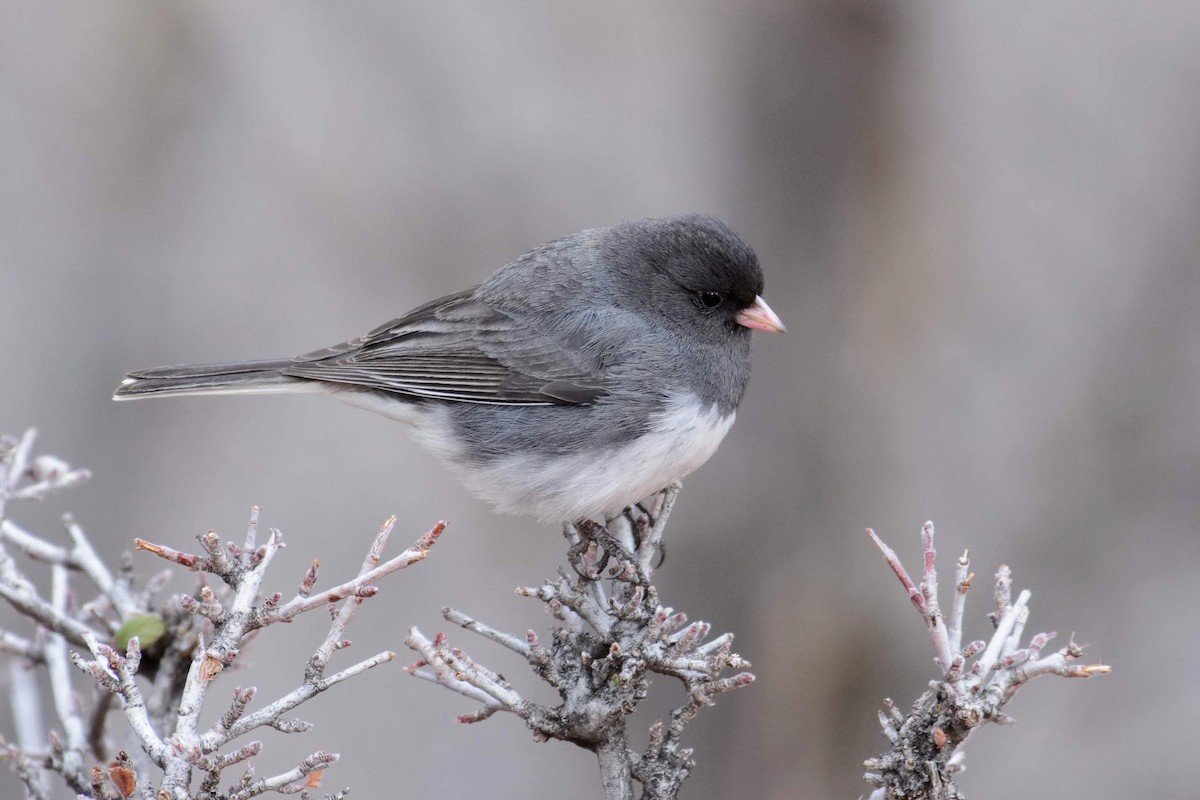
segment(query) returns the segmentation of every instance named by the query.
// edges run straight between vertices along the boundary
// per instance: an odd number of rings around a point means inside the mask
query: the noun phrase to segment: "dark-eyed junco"
[[[784,331],[784,325],[762,299],[763,276],[755,253],[731,228],[711,216],[689,215],[658,219],[641,219],[583,232],[542,245],[495,272],[480,285],[427,303],[355,340],[290,359],[155,368],[130,373],[113,395],[118,400],[165,395],[321,392],[408,424],[419,442],[460,473],[469,489],[505,512],[529,514],[547,521],[571,521],[614,514],[690,473],[709,458],[731,426],[748,379],[751,330]]]

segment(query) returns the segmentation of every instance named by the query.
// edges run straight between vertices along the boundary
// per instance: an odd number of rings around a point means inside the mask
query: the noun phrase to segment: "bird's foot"
[[[657,546],[658,559],[651,569],[658,570],[665,562],[666,552],[665,541],[660,538],[656,545],[648,542],[650,532],[658,520],[658,513],[661,509],[664,493],[660,492],[646,501],[636,503],[625,510],[623,514],[630,524],[636,548],[639,551],[646,546]]]
[[[569,550],[568,559],[577,573],[590,580],[596,580],[608,572],[607,577],[632,584],[649,585],[648,577],[639,566],[636,554],[628,548],[605,526],[591,519],[584,519],[574,524],[580,535],[579,541]],[[612,559],[617,563],[609,570],[608,565]]]

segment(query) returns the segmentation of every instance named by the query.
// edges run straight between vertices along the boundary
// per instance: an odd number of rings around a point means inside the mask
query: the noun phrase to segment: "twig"
[[[922,532],[924,559],[923,578],[919,592],[893,550],[868,530],[928,627],[939,668],[939,678],[914,704],[908,715],[901,714],[890,700],[884,700],[887,711],[878,713],[883,731],[893,746],[889,752],[863,762],[869,771],[863,777],[878,787],[871,795],[872,800],[919,797],[940,800],[963,797],[954,783],[954,776],[963,769],[962,745],[973,731],[987,722],[1011,722],[1002,710],[1023,684],[1036,675],[1052,673],[1068,677],[1086,677],[1110,673],[1110,667],[1098,664],[1085,666],[1071,663],[1082,656],[1082,650],[1072,642],[1053,655],[1039,658],[1041,648],[1053,637],[1052,633],[1036,634],[1024,649],[1019,645],[1028,613],[1029,590],[1022,591],[1015,603],[1011,602],[1011,572],[1003,565],[995,576],[992,619],[995,627],[990,640],[962,646],[964,601],[973,580],[966,552],[956,563],[956,592],[949,626],[943,625],[937,606],[933,524],[927,522]],[[978,655],[968,670],[966,661]]]
[[[53,607],[39,596],[33,585],[17,570],[15,563],[2,546],[0,546],[0,596],[7,600],[18,612],[30,618],[50,631],[61,634],[72,644],[83,646],[85,634],[90,633],[91,629],[86,625],[73,618],[56,614]]]
[[[87,634],[87,647],[95,659],[89,662],[77,653],[72,653],[72,659],[78,669],[89,675],[105,690],[118,696],[130,728],[144,750],[158,767],[165,769],[168,762],[168,749],[153,727],[146,710],[146,705],[134,676],[141,661],[141,651],[137,638],[131,639],[125,654],[120,654],[113,648],[96,640],[93,635]]]
[[[617,534],[588,521],[564,526],[570,568],[540,586],[517,588],[518,595],[540,599],[560,626],[553,628],[546,644],[531,630],[523,637],[502,632],[454,608],[443,609],[446,620],[524,657],[536,675],[557,691],[561,702],[553,708],[529,701],[494,671],[477,662],[439,633],[431,639],[412,627],[405,643],[421,657],[407,669],[413,676],[437,684],[480,704],[476,711],[459,716],[460,722],[475,723],[502,711],[517,715],[532,729],[536,740],[560,739],[596,752],[606,798],[632,799],[634,779],[641,783],[647,800],[675,798],[694,765],[680,739],[688,723],[719,694],[749,684],[755,677],[746,671],[722,678],[724,670],[749,668],[749,663],[732,651],[732,634],[724,634],[706,642],[711,627],[704,622],[687,623],[687,616],[661,605],[649,577],[661,547],[666,520],[679,489],[677,484],[664,491],[657,518],[634,517],[628,521],[632,552]],[[629,748],[627,719],[647,693],[653,672],[682,680],[688,700],[671,714],[669,725],[659,721],[652,727],[649,747],[640,753]],[[611,594],[605,592],[601,582],[612,581]]]
[[[11,662],[9,694],[17,742],[7,748],[8,756],[20,776],[21,770],[20,760],[28,760],[26,754],[42,749],[47,741],[45,718],[37,672],[33,669],[33,665],[15,659]],[[34,785],[26,787],[36,796],[39,790],[43,792],[48,774],[41,768],[30,765],[28,774],[34,779]],[[0,749],[5,745],[0,737]]]
[[[16,655],[35,664],[45,663],[44,648],[43,644],[35,642],[8,631],[0,630],[0,654]]]
[[[257,624],[261,626],[279,621],[289,621],[299,614],[334,603],[351,596],[362,598],[373,596],[376,590],[371,584],[386,576],[425,559],[447,525],[446,521],[440,521],[428,532],[420,537],[414,545],[383,564],[379,564],[380,554],[397,519],[393,516],[384,525],[372,546],[358,575],[353,579],[315,595],[298,593],[295,598],[277,609],[260,615]]]
[[[70,677],[70,661],[66,642],[61,634],[51,634],[46,650],[46,657],[52,695],[57,715],[65,735],[63,759],[63,775],[75,791],[89,784],[83,769],[83,757],[86,744],[85,727],[76,707]],[[56,614],[65,618],[67,614],[67,568],[57,563],[52,570],[52,597],[53,609]]]
[[[236,790],[229,795],[230,800],[245,800],[268,791],[278,791],[285,794],[291,794],[289,785],[323,769],[340,758],[338,754],[324,753],[319,751],[309,756],[295,768],[287,772],[273,777],[250,782]]]
[[[338,756],[315,752],[287,773],[257,780],[253,775],[253,761],[262,751],[262,742],[237,742],[238,737],[263,727],[291,733],[307,731],[309,723],[284,716],[313,696],[396,658],[386,650],[327,675],[332,655],[350,645],[344,636],[360,604],[377,593],[376,581],[425,558],[446,525],[441,522],[403,553],[384,561],[383,553],[394,518],[377,534],[357,576],[328,589],[317,588],[317,561],[301,579],[296,597],[284,604],[278,594],[263,596],[264,578],[284,540],[277,530],[259,544],[257,508],[252,511],[244,540],[224,541],[212,531],[199,535],[197,553],[138,539],[134,545],[174,564],[221,580],[202,582],[197,593],[176,596],[154,605],[169,573],[160,573],[135,592],[129,556],[113,571],[99,557],[82,526],[69,516],[64,517],[67,546],[27,530],[5,516],[7,501],[40,496],[83,480],[87,471],[70,469],[60,459],[33,455],[33,431],[20,439],[0,438],[0,595],[40,627],[35,637],[0,630],[0,653],[22,661],[13,665],[21,678],[13,681],[18,744],[0,743],[0,759],[8,760],[33,798],[49,797],[41,771],[44,765],[66,782],[73,793],[86,800],[169,799],[241,800],[267,792],[295,793],[319,787],[321,773]],[[302,684],[259,710],[252,708],[254,687],[236,688],[226,711],[207,730],[201,724],[211,689],[253,639],[273,622],[291,622],[307,611],[327,608],[333,612],[330,625],[308,663]],[[45,665],[61,736],[44,733],[33,669]],[[45,601],[12,556],[51,564],[51,597]],[[71,602],[68,581],[72,573],[82,573],[97,588],[97,598],[78,605]],[[72,663],[104,691],[83,706],[71,683]],[[241,763],[247,777],[223,788],[221,772]],[[107,767],[85,765],[88,749],[101,760],[106,752],[118,753]],[[112,727],[107,711],[115,699],[122,725]],[[200,773],[199,794],[192,781]],[[341,800],[344,790],[327,796]]]

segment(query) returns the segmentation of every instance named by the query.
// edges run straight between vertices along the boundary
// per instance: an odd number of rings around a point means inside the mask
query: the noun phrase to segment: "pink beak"
[[[786,328],[783,323],[760,296],[756,296],[754,303],[749,307],[739,312],[736,317],[737,323],[748,328],[771,332],[786,332]]]

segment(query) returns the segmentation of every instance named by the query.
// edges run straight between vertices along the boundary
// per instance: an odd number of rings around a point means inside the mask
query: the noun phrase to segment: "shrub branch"
[[[988,722],[1012,723],[1002,709],[1030,679],[1046,673],[1081,679],[1111,672],[1110,666],[1078,664],[1084,651],[1073,640],[1056,652],[1045,656],[1040,653],[1056,633],[1038,633],[1024,646],[1020,645],[1029,613],[1030,591],[1022,591],[1013,603],[1011,571],[1002,565],[994,577],[993,610],[988,616],[994,628],[990,639],[962,645],[965,598],[974,580],[967,551],[955,563],[955,590],[949,622],[944,619],[938,602],[934,526],[928,521],[922,528],[923,568],[921,584],[915,584],[893,550],[870,529],[866,532],[877,545],[924,622],[932,643],[939,676],[904,714],[887,698],[878,719],[892,747],[888,752],[864,762],[868,770],[864,778],[877,786],[870,800],[910,799],[957,800],[963,797],[953,778],[964,769],[962,746],[972,732]]]

